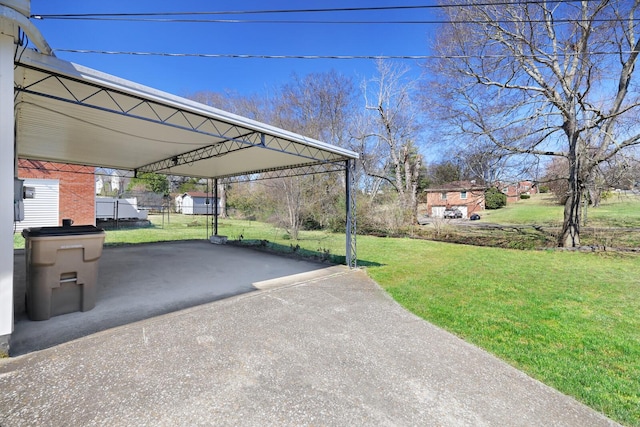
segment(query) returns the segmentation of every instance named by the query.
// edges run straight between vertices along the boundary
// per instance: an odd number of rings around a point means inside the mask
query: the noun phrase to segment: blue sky
[[[428,55],[430,42],[436,29],[435,25],[415,24],[391,25],[369,24],[273,24],[247,23],[170,23],[42,19],[32,21],[53,49],[62,49],[210,54],[291,55]],[[201,90],[218,91],[231,90],[243,94],[264,93],[289,81],[293,73],[303,76],[313,72],[324,72],[334,69],[359,81],[374,75],[375,67],[373,60],[196,58],[93,54],[56,52],[60,58],[178,95],[186,95]],[[404,0],[400,2],[388,0],[317,1],[220,1],[210,2],[190,0],[175,1],[159,0],[94,0],[80,1],[58,0],[31,0],[31,13],[35,15],[93,13],[184,12],[254,10],[314,9],[436,4],[433,0]],[[414,9],[402,11],[379,11],[305,14],[210,16],[201,18],[229,19],[349,20],[437,20],[436,9]],[[400,60],[415,69],[416,76],[420,71],[417,60]]]

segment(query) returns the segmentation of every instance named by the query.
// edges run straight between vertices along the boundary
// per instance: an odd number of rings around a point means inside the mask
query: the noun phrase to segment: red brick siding
[[[509,184],[503,184],[499,187],[502,192],[507,196],[507,203],[512,203],[516,202],[520,200],[520,194],[527,194],[532,195],[538,193],[538,188],[533,182],[529,181],[521,181],[521,182]]]
[[[18,177],[23,178],[46,179],[59,179],[59,224],[62,225],[62,219],[71,218],[75,225],[95,225],[95,178],[93,174],[87,173],[85,167],[82,173],[65,172],[54,170],[57,168],[63,168],[63,164],[45,163],[52,166],[48,169],[44,164],[34,161],[20,159],[19,164]]]
[[[461,199],[461,191],[431,191],[427,192],[427,205],[428,215],[433,215],[433,206],[440,206],[451,207],[456,206],[467,206],[467,215],[469,216],[474,213],[481,211],[485,209],[485,199],[483,191],[474,191],[468,190],[466,199]],[[441,193],[446,192],[446,200],[442,198]]]

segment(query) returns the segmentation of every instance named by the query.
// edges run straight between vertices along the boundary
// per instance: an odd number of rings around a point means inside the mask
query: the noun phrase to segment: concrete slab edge
[[[349,271],[348,266],[338,265],[302,273],[266,280],[252,283],[253,286],[260,290],[264,290],[283,287],[311,281],[315,279],[330,277],[347,273]]]

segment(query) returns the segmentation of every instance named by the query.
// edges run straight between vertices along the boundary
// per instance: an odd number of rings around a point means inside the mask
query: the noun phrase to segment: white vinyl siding
[[[25,228],[49,226],[59,226],[59,180],[55,179],[38,179],[26,178],[24,181],[24,187],[33,187],[35,190],[35,198],[24,199],[24,211],[25,213],[24,220],[15,223],[15,228],[16,232],[20,232]]]
[[[187,195],[182,198],[182,202],[181,209],[182,213],[186,215],[208,215],[213,214],[214,207],[212,203],[214,199],[209,197],[209,204],[206,204],[207,198],[203,197],[192,197]]]

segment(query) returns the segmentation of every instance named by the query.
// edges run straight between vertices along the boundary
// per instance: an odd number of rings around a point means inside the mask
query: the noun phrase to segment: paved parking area
[[[0,362],[0,423],[1,427],[50,425],[81,426],[239,426],[581,426],[605,426],[618,425],[596,412],[529,377],[487,353],[414,316],[395,303],[364,271],[316,265],[315,269],[277,276],[271,255],[257,253],[255,262],[272,269],[272,277],[253,277],[254,290],[106,330]],[[180,286],[157,272],[151,280],[172,287]],[[241,258],[254,257],[253,251],[227,247]],[[168,255],[180,248],[169,244]],[[238,265],[224,267],[231,274]],[[280,259],[295,266],[298,260]]]
[[[275,279],[282,285],[298,279],[298,274],[321,274],[327,265],[287,258],[246,248],[229,245],[214,245],[205,241],[189,241],[110,247],[105,247],[99,262],[97,285],[96,307],[90,311],[73,313],[53,317],[45,321],[30,321],[25,312],[25,262],[24,251],[18,252],[14,258],[14,293],[16,320],[11,346],[11,355],[18,355],[45,348],[110,328],[258,289],[255,284]]]

